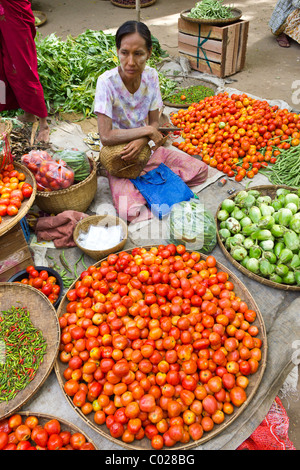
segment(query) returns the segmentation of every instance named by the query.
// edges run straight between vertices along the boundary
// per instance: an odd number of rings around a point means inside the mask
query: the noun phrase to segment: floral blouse
[[[156,70],[148,66],[146,66],[142,74],[140,86],[138,90],[133,94],[128,91],[122,80],[117,67],[105,72],[99,76],[97,83],[94,106],[95,113],[104,114],[112,119],[112,127],[121,129],[138,128],[146,125],[146,121],[149,111],[153,111],[161,108],[163,104],[160,91],[158,75]]]

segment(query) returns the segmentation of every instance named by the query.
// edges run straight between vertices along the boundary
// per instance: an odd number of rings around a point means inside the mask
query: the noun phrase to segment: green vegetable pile
[[[187,16],[198,19],[228,19],[233,17],[232,8],[228,6],[224,5],[222,0],[203,0],[196,3],[194,8],[192,8],[190,12]]]
[[[300,187],[300,145],[297,146],[292,146],[287,149],[281,149],[277,147],[275,149],[279,150],[280,154],[276,158],[276,162],[272,165],[265,168],[260,168],[260,173],[264,174],[269,180],[272,184],[277,185],[284,185],[292,187]]]
[[[75,113],[82,114],[86,117],[93,115],[93,105],[97,80],[100,74],[118,65],[118,60],[114,35],[101,31],[88,30],[76,37],[68,36],[65,42],[53,34],[43,38],[37,33],[36,42],[39,76],[44,92],[46,103],[49,113]],[[153,52],[148,64],[154,66],[167,54],[162,49],[157,39],[153,37]],[[159,72],[161,91],[163,98],[177,87],[177,83],[165,77]]]
[[[274,199],[267,195],[261,195],[258,190],[241,191],[232,199],[228,198],[224,200],[217,214],[217,218],[220,223],[219,235],[226,248],[234,259],[251,272],[276,283],[300,286],[300,192],[279,188]]]
[[[167,101],[173,104],[182,104],[187,103],[191,104],[193,103],[197,103],[202,100],[206,97],[215,95],[213,89],[209,87],[201,85],[195,85],[197,86],[192,86],[188,88],[179,88],[176,93],[171,95],[166,98]],[[186,96],[184,100],[181,99],[182,95]]]
[[[197,199],[195,198],[188,201],[183,201],[172,206],[168,221],[170,233],[169,241],[172,243],[183,243],[188,249],[195,250],[200,250],[204,253],[210,253],[216,245],[217,241],[216,235],[217,231],[215,221],[211,213],[205,209],[202,203]]]

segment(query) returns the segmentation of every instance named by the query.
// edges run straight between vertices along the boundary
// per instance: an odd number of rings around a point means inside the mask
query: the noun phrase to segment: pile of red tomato
[[[17,215],[24,199],[29,199],[33,191],[31,184],[25,181],[27,176],[24,173],[17,171],[12,163],[4,165],[0,172],[0,224],[3,217],[7,215],[9,216],[13,216]]]
[[[280,148],[286,149],[292,146],[298,146],[300,141],[300,120],[298,114],[290,112],[286,109],[280,109],[276,106],[270,106],[268,102],[252,98],[244,94],[233,94],[229,97],[228,93],[224,92],[195,103],[187,109],[183,109],[171,114],[171,120],[174,125],[181,129],[182,142],[173,142],[173,145],[191,155],[200,155],[205,163],[232,177],[237,181],[241,181],[244,177],[253,178],[262,166],[266,166],[270,163],[275,163]]]
[[[28,273],[28,277],[25,277],[17,282],[23,283],[21,284],[29,285],[37,289],[47,296],[50,302],[53,304],[57,301],[61,290],[60,286],[57,282],[57,278],[55,276],[49,275],[48,271],[45,269],[39,271],[32,265],[26,267],[26,272]]]
[[[52,418],[46,421],[44,425],[41,424],[38,417],[34,415],[24,416],[17,413],[6,419],[0,421],[0,450],[95,450],[93,444],[87,441],[86,437],[80,432],[73,432],[62,429],[61,424],[56,418]]]
[[[59,318],[61,330],[60,361],[65,364],[63,375],[65,392],[84,415],[92,414],[94,422],[99,425],[105,424],[112,436],[128,443],[148,437],[154,449],[196,441],[222,422],[246,401],[249,378],[258,370],[262,355],[262,343],[255,321],[257,314],[237,295],[227,273],[219,270],[215,259],[211,254],[204,259],[198,252],[188,252],[183,245],[168,244],[149,248],[135,248],[129,253],[125,251],[110,255],[98,265],[91,266],[81,274],[74,287],[68,291],[66,311]]]

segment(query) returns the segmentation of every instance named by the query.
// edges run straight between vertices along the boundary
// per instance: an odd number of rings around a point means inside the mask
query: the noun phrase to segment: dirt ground
[[[230,85],[244,92],[268,99],[280,99],[285,101],[296,111],[300,109],[300,84],[299,75],[300,45],[292,41],[291,47],[287,49],[279,47],[268,26],[268,22],[275,4],[275,0],[241,0],[230,4],[243,11],[242,19],[249,20],[249,32],[245,67],[242,71],[230,77],[234,82]],[[42,36],[54,33],[64,39],[68,35],[76,36],[88,29],[102,30],[106,32],[114,32],[123,21],[137,18],[137,14],[135,9],[122,8],[115,6],[108,0],[32,0],[32,9],[42,11],[47,15],[47,21],[39,30]],[[154,5],[141,9],[141,20],[149,26],[153,35],[157,37],[162,47],[172,56],[178,56],[177,46],[178,36],[177,22],[180,12],[184,9],[189,9],[195,5],[195,0],[157,0]],[[300,403],[298,395],[288,400],[282,399],[290,420],[289,436],[296,448],[300,450],[300,438],[299,419]],[[91,120],[83,124],[88,130],[95,125],[95,121]]]

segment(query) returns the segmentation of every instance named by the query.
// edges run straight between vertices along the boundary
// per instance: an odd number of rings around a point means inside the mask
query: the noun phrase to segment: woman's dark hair
[[[139,33],[141,37],[143,37],[146,43],[147,50],[150,51],[152,46],[152,38],[151,33],[147,26],[144,23],[132,20],[129,20],[124,23],[117,29],[115,40],[117,49],[121,48],[121,42],[124,36],[129,35],[127,34]]]

